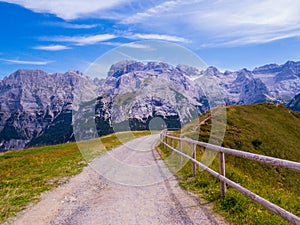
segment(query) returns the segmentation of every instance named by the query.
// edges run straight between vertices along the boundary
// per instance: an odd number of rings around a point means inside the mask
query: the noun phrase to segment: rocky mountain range
[[[75,140],[83,140],[122,130],[138,130],[147,129],[151,126],[157,129],[164,127],[176,129],[194,119],[200,114],[212,107],[222,104],[246,104],[269,101],[289,105],[292,109],[299,110],[299,95],[295,97],[300,91],[300,62],[289,61],[283,65],[272,64],[263,66],[250,71],[246,69],[222,72],[213,66],[201,71],[187,65],[174,66],[161,62],[153,62],[121,61],[111,66],[105,79],[92,79],[77,71],[69,71],[63,74],[61,73],[49,74],[40,70],[19,70],[0,81],[0,151],[26,148],[31,146],[61,143]],[[155,118],[160,122],[152,123]]]
[[[72,104],[74,98],[78,93],[78,89],[85,90],[87,94],[92,89],[97,89],[92,80],[78,72],[74,71],[70,71],[64,74],[57,73],[55,74],[48,74],[39,70],[19,70],[0,81],[0,150],[3,151],[9,149],[19,149],[36,145],[62,143],[72,139],[72,125],[71,127],[73,105]]]

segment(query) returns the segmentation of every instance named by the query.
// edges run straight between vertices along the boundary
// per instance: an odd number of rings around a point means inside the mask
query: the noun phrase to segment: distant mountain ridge
[[[77,93],[77,89],[87,90],[91,88],[98,88],[94,85],[92,80],[75,71],[69,71],[63,74],[59,73],[53,74],[48,74],[40,70],[19,70],[14,73],[0,82],[0,150],[14,149],[18,149],[32,146],[45,144],[45,139],[47,139],[47,144],[52,144],[65,142],[72,139],[72,129],[71,125],[72,117],[72,101]]]
[[[300,62],[289,61],[283,65],[271,64],[256,68],[252,71],[246,70],[220,72],[216,67],[208,67],[205,71],[200,71],[196,68],[185,65],[179,65],[175,67],[163,62],[152,62],[144,63],[136,61],[122,61],[112,65],[105,80],[92,79],[77,71],[69,71],[64,74],[60,73],[50,74],[40,70],[19,70],[0,81],[0,151],[5,151],[9,149],[19,149],[37,145],[53,144],[71,141],[75,139],[72,123],[72,110],[79,112],[76,118],[84,124],[96,124],[97,134],[102,135],[115,131],[133,129],[149,129],[149,122],[155,117],[160,118],[165,122],[167,127],[180,128],[181,124],[187,123],[203,112],[214,106],[211,101],[205,93],[205,87],[211,82],[219,88],[224,104],[246,104],[269,101],[287,104],[300,92]],[[88,138],[90,130],[82,130],[82,138]],[[84,103],[84,110],[78,103]],[[210,97],[215,100],[215,95]]]
[[[300,112],[300,94],[299,94],[295,96],[290,102],[287,106],[288,106],[288,108],[292,109],[292,110]]]

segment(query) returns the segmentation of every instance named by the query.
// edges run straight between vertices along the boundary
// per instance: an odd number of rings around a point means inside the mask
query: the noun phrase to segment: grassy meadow
[[[278,106],[270,104],[256,104],[252,105],[244,105],[227,107],[227,121],[225,137],[222,146],[227,147],[274,157],[300,162],[300,114],[289,110],[282,106]],[[274,166],[267,165],[257,162],[233,156],[226,155],[226,176],[236,182],[257,194],[293,213],[300,217],[300,173]],[[214,209],[224,216],[231,224],[266,225],[290,224],[279,216],[269,211],[241,194],[233,188],[227,187],[227,192],[224,199],[220,198],[220,185],[219,180],[210,175],[209,173],[201,171],[197,171],[196,177],[192,178],[192,165],[189,161],[176,175],[179,177],[181,186],[186,189],[196,193],[203,199],[213,203]],[[207,142],[210,135],[211,121],[209,120],[197,131],[191,128],[198,126],[196,125],[208,115],[202,115],[198,120],[186,126],[179,132],[173,135],[184,134],[189,137],[198,140]],[[159,151],[161,152],[164,158],[170,158],[171,151],[164,148],[160,145]],[[217,171],[219,170],[219,161],[217,156],[210,167]],[[200,162],[204,152],[203,148],[197,147],[197,158]],[[185,145],[185,152],[191,152],[191,146]],[[178,147],[178,142],[174,144]]]

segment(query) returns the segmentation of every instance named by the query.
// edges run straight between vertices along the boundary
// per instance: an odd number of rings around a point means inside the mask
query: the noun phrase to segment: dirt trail
[[[157,160],[157,154],[154,150],[153,146],[157,141],[158,135],[153,135],[134,140],[127,144],[115,149],[110,153],[110,157],[105,155],[96,160],[89,166],[85,168],[82,173],[70,179],[68,183],[50,192],[43,194],[40,202],[26,210],[10,222],[10,224],[23,225],[41,225],[45,224],[62,225],[81,225],[98,224],[109,225],[127,224],[134,225],[161,224],[165,225],[188,224],[225,224],[218,216],[212,215],[205,203],[201,203],[195,196],[183,190],[178,186],[178,182],[174,176],[169,173],[166,167],[161,160]],[[115,158],[120,163],[136,167],[138,172],[130,170],[124,173],[124,168],[116,169],[112,174],[107,166],[106,171],[99,174],[99,169],[104,169],[98,164],[108,160],[108,158]],[[123,183],[128,182],[126,186],[109,180],[113,180],[119,182],[120,176]],[[137,175],[137,180],[128,179],[133,175]],[[140,167],[150,169],[150,172],[144,169],[139,171]]]

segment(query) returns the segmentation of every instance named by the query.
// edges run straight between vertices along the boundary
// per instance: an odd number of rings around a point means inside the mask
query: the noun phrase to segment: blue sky
[[[0,43],[0,79],[21,68],[42,69],[49,73],[62,72],[72,69],[84,72],[93,61],[108,51],[122,44],[144,40],[160,40],[173,42],[189,49],[196,53],[208,65],[213,65],[222,70],[234,70],[244,68],[252,69],[257,66],[272,63],[282,64],[289,60],[300,61],[300,0],[294,0],[189,0],[151,0],[147,1],[135,0],[111,0],[107,1],[99,0],[78,0],[74,1],[64,0],[41,0],[37,1],[27,0],[11,0],[7,1],[0,1],[0,24],[1,28]],[[135,48],[144,47],[139,45],[131,45]]]

